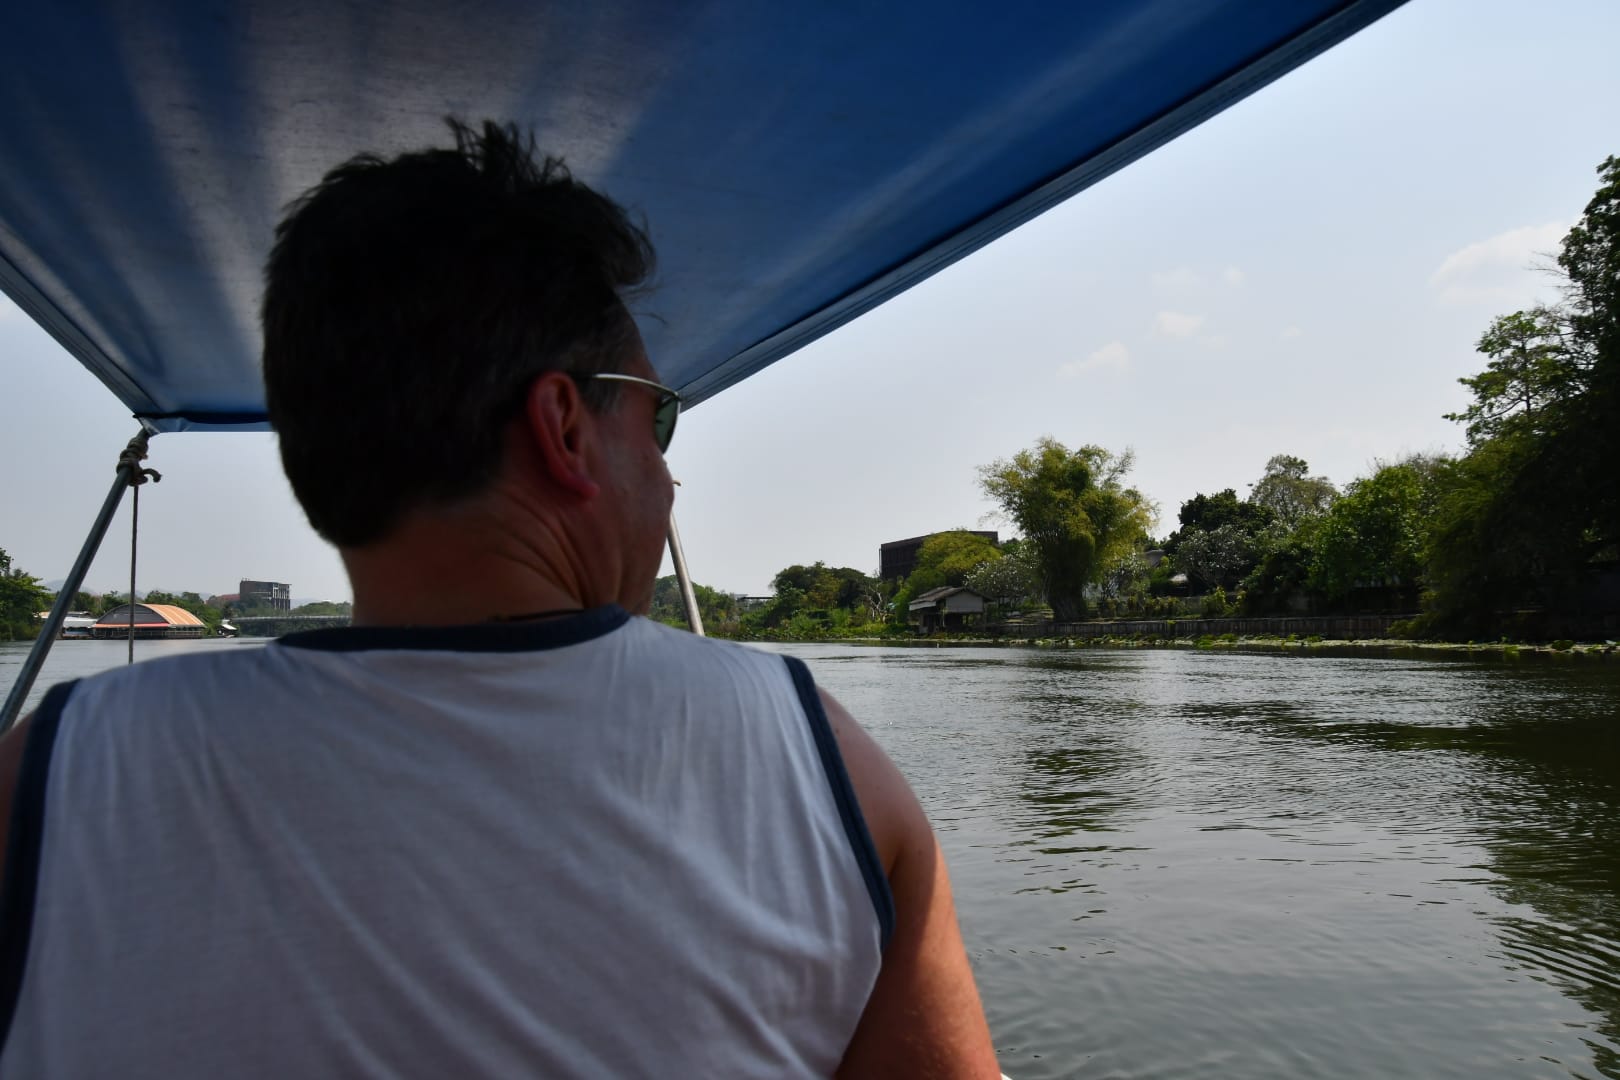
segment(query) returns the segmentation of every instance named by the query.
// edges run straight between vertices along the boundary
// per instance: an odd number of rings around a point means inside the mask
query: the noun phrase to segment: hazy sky
[[[1440,418],[1467,403],[1456,379],[1483,367],[1472,347],[1492,317],[1552,296],[1552,278],[1537,269],[1596,189],[1595,166],[1620,150],[1620,4],[1609,0],[1415,0],[1371,29],[909,293],[684,415],[668,460],[682,486],[676,509],[695,579],[726,590],[760,594],[780,567],[817,560],[874,571],[882,541],[980,523],[992,509],[977,488],[975,468],[1047,436],[1136,452],[1135,483],[1160,506],[1161,535],[1191,495],[1253,483],[1273,453],[1295,453],[1342,486],[1381,459],[1461,445],[1461,428]],[[288,581],[296,598],[348,598],[339,560],[309,529],[280,474],[271,435],[181,434],[155,437],[151,463],[165,478],[143,496],[140,588],[230,592],[242,576]],[[110,482],[118,450],[136,428],[121,404],[8,302],[0,298],[0,452],[7,464],[0,541],[23,569],[49,581],[63,577]],[[128,501],[87,581],[96,590],[128,587]]]

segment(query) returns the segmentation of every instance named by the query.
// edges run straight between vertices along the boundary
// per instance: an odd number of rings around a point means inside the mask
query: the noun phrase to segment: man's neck
[[[461,625],[580,610],[603,603],[572,569],[577,563],[553,534],[542,531],[522,539],[512,530],[494,524],[481,528],[462,519],[453,524],[427,515],[405,523],[380,544],[341,552],[354,589],[354,625],[385,626],[434,626]]]

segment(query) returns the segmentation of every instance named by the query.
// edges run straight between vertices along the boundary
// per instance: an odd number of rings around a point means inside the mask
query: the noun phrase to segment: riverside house
[[[927,591],[910,602],[908,611],[922,633],[937,631],[960,632],[972,626],[982,627],[988,599],[971,588],[946,586]]]

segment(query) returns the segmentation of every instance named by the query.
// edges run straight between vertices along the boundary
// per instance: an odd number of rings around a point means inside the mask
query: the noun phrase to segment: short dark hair
[[[651,241],[617,204],[573,179],[560,160],[536,156],[532,135],[485,120],[480,131],[451,119],[456,148],[410,152],[389,160],[363,154],[339,166],[288,208],[265,270],[263,368],[270,420],[277,430],[285,471],[315,530],[339,546],[362,546],[381,539],[412,509],[455,501],[483,490],[498,473],[507,426],[519,414],[528,385],[544,371],[617,371],[626,361],[634,327],[622,297],[652,274]],[[600,410],[612,399],[612,385],[594,379],[582,385],[589,405]]]

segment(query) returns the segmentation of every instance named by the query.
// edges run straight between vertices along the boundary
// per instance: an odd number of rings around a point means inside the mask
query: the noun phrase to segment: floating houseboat
[[[134,624],[131,628],[131,605],[122,605],[105,613],[90,630],[90,636],[99,639],[127,639],[132,633],[138,639],[200,638],[210,634],[207,625],[193,613],[174,605],[136,603],[134,607]]]

